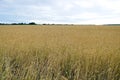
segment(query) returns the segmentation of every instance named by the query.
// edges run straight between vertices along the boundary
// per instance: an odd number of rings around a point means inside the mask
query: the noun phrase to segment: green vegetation
[[[62,25],[64,26],[50,25],[43,26],[37,25],[28,25],[22,26],[18,25],[14,26],[10,25],[3,26],[0,26],[0,80],[120,80],[120,27],[109,26],[111,27],[103,26],[72,26]]]

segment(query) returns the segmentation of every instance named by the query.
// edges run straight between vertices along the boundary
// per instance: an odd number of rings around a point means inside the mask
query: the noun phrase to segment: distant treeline
[[[37,25],[39,25],[35,23],[36,22],[31,22],[29,23],[0,23],[0,25]],[[94,24],[55,24],[43,23],[44,24],[39,24],[40,25],[75,25],[88,26],[97,26]],[[103,24],[103,26],[120,26],[120,24]]]
[[[105,26],[120,26],[120,24],[105,24]]]
[[[35,22],[32,22],[28,23],[0,23],[0,25],[36,25],[36,23]]]
[[[37,24],[35,22],[31,22],[29,23],[0,23],[0,25],[75,25],[73,24],[49,24],[49,23]]]

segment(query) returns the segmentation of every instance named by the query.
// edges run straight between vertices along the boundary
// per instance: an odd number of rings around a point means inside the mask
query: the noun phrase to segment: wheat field
[[[120,80],[120,27],[114,26],[90,26],[68,25],[21,25],[23,26],[17,25],[1,25],[0,28],[0,80]]]

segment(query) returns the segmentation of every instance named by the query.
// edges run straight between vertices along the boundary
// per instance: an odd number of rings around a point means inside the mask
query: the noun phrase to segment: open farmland
[[[37,25],[33,26],[29,25],[24,26],[14,25],[6,25],[2,26],[1,24],[0,29],[0,80],[120,80],[120,27],[108,26],[74,26],[62,25],[64,26],[56,25],[47,25],[43,26]]]

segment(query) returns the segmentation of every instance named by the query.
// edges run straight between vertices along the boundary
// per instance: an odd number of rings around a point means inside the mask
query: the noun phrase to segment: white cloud
[[[26,21],[34,21],[40,23],[40,22],[57,23],[90,23],[94,24],[113,23],[120,23],[120,0],[4,0],[0,1],[0,17],[2,20],[1,15],[3,18],[3,14],[5,16],[9,15],[14,16],[19,16],[28,17],[25,19],[30,19]]]
[[[97,24],[95,25],[104,24],[120,24],[119,20],[120,22],[120,18],[115,18],[117,17],[113,18],[102,18],[98,19],[100,18],[91,20],[81,21],[80,24]]]
[[[114,14],[114,12],[117,13],[115,12],[120,13],[120,0],[99,0],[95,3],[97,3],[97,5],[104,9],[112,11]]]
[[[76,0],[74,1],[75,5],[79,6],[83,8],[90,8],[94,7],[94,2],[93,2],[89,0]]]
[[[76,19],[92,19],[100,17],[99,14],[93,13],[86,12],[82,13],[78,15],[71,16],[71,18]]]

